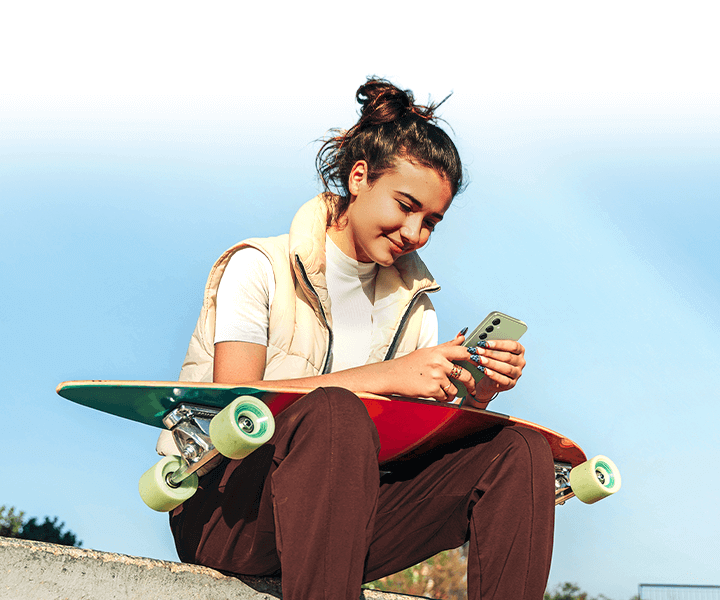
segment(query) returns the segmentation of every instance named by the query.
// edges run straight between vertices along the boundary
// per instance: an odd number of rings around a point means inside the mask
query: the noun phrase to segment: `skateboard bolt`
[[[198,449],[195,443],[191,442],[182,450],[183,455],[186,459],[191,460],[195,458],[198,454]]]
[[[238,424],[241,430],[248,434],[253,432],[254,428],[254,423],[249,417],[243,416],[238,420]]]
[[[596,476],[599,482],[604,485],[605,483],[605,476],[603,472],[599,470],[596,470]]]

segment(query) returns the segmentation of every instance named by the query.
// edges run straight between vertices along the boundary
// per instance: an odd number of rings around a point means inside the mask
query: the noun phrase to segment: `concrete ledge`
[[[148,600],[269,600],[281,598],[280,580],[275,578],[231,577],[209,568],[193,565],[128,556],[38,542],[0,537],[0,600]],[[359,598],[367,600],[406,600],[417,597],[370,590],[364,590]]]

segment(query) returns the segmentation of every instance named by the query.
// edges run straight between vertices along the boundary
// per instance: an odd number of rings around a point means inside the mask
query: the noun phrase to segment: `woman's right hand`
[[[459,391],[453,381],[460,381],[473,397],[476,392],[474,379],[468,370],[457,365],[453,361],[467,361],[470,355],[467,348],[462,345],[465,339],[463,335],[459,334],[454,339],[434,347],[419,349],[399,358],[389,361],[388,384],[392,390],[387,392],[410,397],[432,398],[442,402],[451,402]]]

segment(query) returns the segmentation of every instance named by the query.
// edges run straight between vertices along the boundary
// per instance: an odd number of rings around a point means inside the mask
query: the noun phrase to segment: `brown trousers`
[[[295,403],[276,418],[276,431],[271,441],[240,462],[227,460],[202,478],[197,493],[171,514],[170,522],[180,560],[245,575],[281,574],[284,600],[317,598],[358,600],[362,581],[371,581],[413,565],[445,549],[455,548],[468,541],[468,595],[471,600],[541,600],[550,568],[554,522],[554,468],[549,445],[539,433],[519,428],[497,428],[438,450],[381,476],[377,460],[379,436],[362,402],[352,393],[340,388],[319,388]]]

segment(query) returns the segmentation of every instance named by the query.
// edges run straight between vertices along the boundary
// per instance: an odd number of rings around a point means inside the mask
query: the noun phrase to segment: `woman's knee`
[[[372,421],[363,402],[353,393],[346,389],[338,387],[316,388],[295,404],[303,414],[303,418],[319,433],[323,435],[330,431],[337,437],[350,444],[356,441],[368,440],[378,451],[380,445],[377,431]]]
[[[508,455],[513,457],[515,461],[525,466],[534,477],[554,478],[554,461],[551,449],[545,436],[539,432],[531,429],[520,427],[508,427],[503,430],[502,434],[506,439]]]

